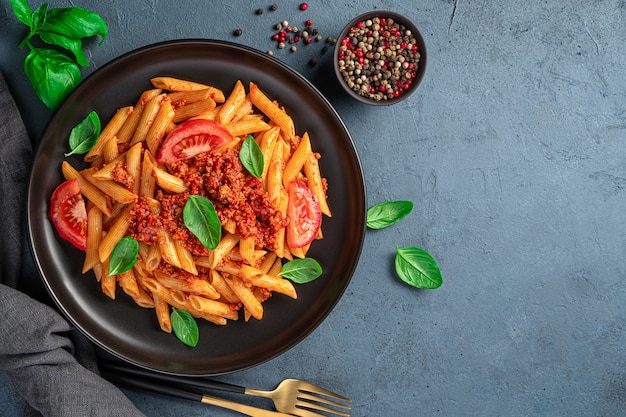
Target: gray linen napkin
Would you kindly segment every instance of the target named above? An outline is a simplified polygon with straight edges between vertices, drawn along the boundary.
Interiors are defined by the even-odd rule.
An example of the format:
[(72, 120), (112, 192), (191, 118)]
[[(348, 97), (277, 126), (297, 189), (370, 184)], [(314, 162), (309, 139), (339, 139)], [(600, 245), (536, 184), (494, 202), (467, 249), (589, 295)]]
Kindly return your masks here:
[(2, 216), (0, 223), (0, 319), (0, 369), (6, 372), (18, 393), (27, 403), (24, 415), (35, 416), (84, 417), (89, 416), (143, 416), (121, 391), (98, 375), (94, 348), (85, 338), (52, 308), (15, 289), (20, 283), (23, 244), (21, 223), (26, 194), (26, 185), (32, 158), (32, 147), (19, 113), (2, 75), (0, 73), (0, 194), (0, 212)]

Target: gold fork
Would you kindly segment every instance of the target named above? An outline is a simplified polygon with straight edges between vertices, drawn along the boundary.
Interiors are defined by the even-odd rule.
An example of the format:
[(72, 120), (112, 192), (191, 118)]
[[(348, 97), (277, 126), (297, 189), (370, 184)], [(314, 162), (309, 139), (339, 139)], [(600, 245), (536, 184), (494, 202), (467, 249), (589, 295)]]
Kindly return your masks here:
[(242, 387), (218, 381), (196, 377), (188, 377), (157, 373), (144, 369), (120, 364), (102, 363), (99, 369), (112, 373), (138, 376), (158, 381), (179, 384), (209, 390), (217, 390), (267, 398), (272, 400), (277, 411), (301, 417), (326, 417), (315, 411), (319, 411), (344, 417), (349, 417), (350, 406), (344, 403), (352, 401), (350, 399), (308, 382), (295, 379), (287, 379), (282, 381), (274, 390), (268, 391)]

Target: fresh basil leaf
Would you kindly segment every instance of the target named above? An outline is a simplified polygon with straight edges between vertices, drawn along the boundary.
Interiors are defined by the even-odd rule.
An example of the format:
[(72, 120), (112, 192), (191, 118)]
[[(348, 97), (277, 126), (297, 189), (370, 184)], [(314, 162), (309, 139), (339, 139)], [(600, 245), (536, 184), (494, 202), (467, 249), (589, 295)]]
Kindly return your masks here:
[(98, 114), (94, 111), (92, 111), (78, 124), (71, 130), (69, 137), (69, 142), (70, 152), (65, 154), (66, 157), (74, 154), (85, 154), (94, 146), (101, 132), (101, 123)]
[(42, 31), (56, 33), (72, 39), (81, 39), (96, 36), (101, 36), (100, 46), (104, 41), (108, 33), (108, 29), (106, 24), (102, 18), (95, 12), (81, 8), (75, 7), (67, 8), (54, 8), (49, 11), (46, 24), (41, 27)]
[(442, 286), (442, 276), (436, 260), (427, 252), (421, 248), (413, 247), (407, 247), (403, 248), (396, 248), (397, 253), (395, 259), (395, 270), (399, 277), (405, 282), (410, 285), (419, 288), (434, 289)]
[(200, 241), (206, 249), (215, 249), (221, 240), (221, 224), (214, 207), (211, 201), (204, 197), (192, 195), (187, 201), (183, 210), (183, 219), (186, 226)]
[(298, 284), (302, 284), (310, 282), (322, 275), (323, 271), (319, 263), (314, 258), (304, 258), (300, 259), (294, 259), (288, 262), (283, 265), (279, 274), (284, 278), (288, 279)]
[(56, 45), (68, 50), (73, 53), (75, 57), (78, 64), (85, 67), (89, 65), (89, 63), (83, 51), (82, 46), (82, 41), (79, 39), (72, 39), (62, 35), (52, 32), (48, 32), (42, 31), (38, 33), (41, 39), (41, 40), (50, 45)]
[(397, 201), (393, 201), (385, 202), (372, 206), (367, 212), (366, 226), (372, 229), (381, 229), (396, 223), (408, 215), (413, 210), (413, 203), (409, 201), (404, 201), (401, 200)]
[(174, 333), (179, 340), (190, 347), (194, 347), (197, 345), (199, 338), (199, 330), (195, 320), (191, 314), (184, 310), (173, 308), (170, 318)]
[(8, 0), (11, 4), (13, 12), (17, 19), (21, 22), (29, 27), (33, 26), (32, 25), (32, 14), (31, 9), (27, 1), (28, 0)]
[(139, 243), (135, 239), (129, 236), (126, 236), (117, 243), (111, 254), (109, 265), (109, 276), (116, 275), (129, 270), (133, 267), (137, 259)]
[(48, 8), (48, 4), (44, 3), (35, 10), (32, 15), (31, 27), (31, 31), (35, 33), (45, 24), (47, 17)]
[(262, 151), (260, 147), (251, 135), (248, 135), (244, 141), (241, 147), (239, 155), (241, 161), (243, 165), (248, 171), (252, 175), (257, 178), (261, 178), (264, 170), (264, 159)]
[(47, 107), (54, 110), (80, 82), (82, 78), (78, 65), (66, 55), (55, 50), (42, 48), (32, 48), (30, 52), (25, 59), (24, 64), (24, 70), (38, 96)]

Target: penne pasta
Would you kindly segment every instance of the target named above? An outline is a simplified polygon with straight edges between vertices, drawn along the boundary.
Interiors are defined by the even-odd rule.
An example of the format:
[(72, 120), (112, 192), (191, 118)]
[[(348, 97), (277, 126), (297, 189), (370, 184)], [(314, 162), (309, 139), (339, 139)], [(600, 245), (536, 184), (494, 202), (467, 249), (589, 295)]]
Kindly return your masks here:
[[(292, 180), (301, 179), (318, 201), (323, 214), (331, 216), (326, 194), (327, 184), (320, 171), (319, 154), (315, 152), (307, 132), (297, 136), (293, 119), (277, 101), (271, 99), (252, 81), (247, 86), (238, 79), (229, 94), (211, 85), (170, 77), (155, 77), (150, 80), (154, 88), (144, 91), (133, 106), (120, 107), (106, 124), (95, 145), (84, 157), (85, 168), (78, 170), (65, 161), (60, 165), (65, 180), (76, 179), (87, 202), (87, 240), (82, 272), (93, 271), (104, 295), (115, 300), (117, 287), (140, 307), (154, 309), (158, 327), (165, 332), (172, 333), (171, 309), (185, 310), (195, 317), (220, 326), (241, 316), (246, 320), (263, 318), (265, 303), (274, 293), (297, 299), (298, 295), (292, 282), (280, 276), (283, 262), (307, 256), (310, 244), (291, 250), (286, 243), (287, 212), (289, 197), (286, 190)], [(186, 121), (200, 118), (214, 121), (231, 134), (207, 155), (167, 164), (158, 164), (155, 158), (169, 132)], [(204, 248), (188, 227), (182, 213), (186, 199), (192, 194), (204, 196), (212, 200), (221, 226), (221, 240), (215, 249)], [(128, 235), (138, 242), (137, 256), (132, 268), (113, 276), (109, 275), (111, 258), (118, 241)], [(251, 134), (259, 146), (264, 163), (260, 178), (253, 178), (245, 168), (240, 152), (244, 139)], [(200, 133), (187, 139), (179, 146), (196, 146), (204, 139)], [(320, 229), (316, 239), (323, 237)], [(216, 168), (210, 174), (207, 167)]]

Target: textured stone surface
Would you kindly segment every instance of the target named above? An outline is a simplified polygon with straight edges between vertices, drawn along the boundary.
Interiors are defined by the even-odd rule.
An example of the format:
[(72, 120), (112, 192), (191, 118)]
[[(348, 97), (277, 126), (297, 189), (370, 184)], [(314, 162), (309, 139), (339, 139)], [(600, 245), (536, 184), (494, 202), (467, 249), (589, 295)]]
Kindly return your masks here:
[[(257, 16), (254, 11), (269, 4), (245, 1), (213, 2), (73, 1), (72, 5), (97, 10), (109, 24), (110, 34), (103, 47), (90, 46), (88, 56), (96, 68), (121, 54), (150, 43), (177, 38), (216, 38), (244, 43), (264, 51), (275, 47), (269, 38), (274, 24), (285, 19), (300, 25), (309, 17), (324, 36), (337, 36), (344, 23), (360, 13), (376, 8), (405, 13), (421, 30), (429, 49), (427, 76), (416, 93), (400, 105), (384, 108), (367, 107), (347, 99), (331, 78), (331, 54), (320, 55), (321, 43), (299, 48), (296, 53), (275, 50), (275, 55), (313, 81), (327, 96), (350, 129), (364, 167), (369, 205), (392, 199), (413, 199), (416, 210), (399, 226), (367, 233), (361, 262), (343, 299), (324, 323), (305, 341), (275, 360), (245, 372), (220, 377), (230, 382), (270, 388), (286, 376), (312, 380), (354, 398), (353, 416), (415, 416), (626, 415), (626, 256), (626, 164), (626, 59), (623, 42), (626, 37), (626, 3), (622, 0), (540, 2), (457, 0), (348, 1), (310, 0), (308, 12), (299, 11), (296, 2), (276, 1), (280, 10)], [(14, 47), (24, 34), (5, 2), (0, 7), (0, 67), (15, 95), (33, 137), (38, 137), (51, 114), (32, 95), (20, 65), (25, 52)], [(394, 246), (416, 245), (426, 249), (438, 259), (445, 280), (442, 287), (433, 291), (414, 290), (393, 276)], [(200, 405), (133, 392), (127, 393), (147, 415), (234, 415)], [(5, 378), (0, 378), (1, 398), (7, 398), (9, 416), (18, 415), (19, 407)], [(311, 69), (306, 63), (315, 54), (321, 62)], [(238, 27), (244, 31), (239, 38), (231, 34)], [(56, 0), (52, 7), (68, 5)]]

